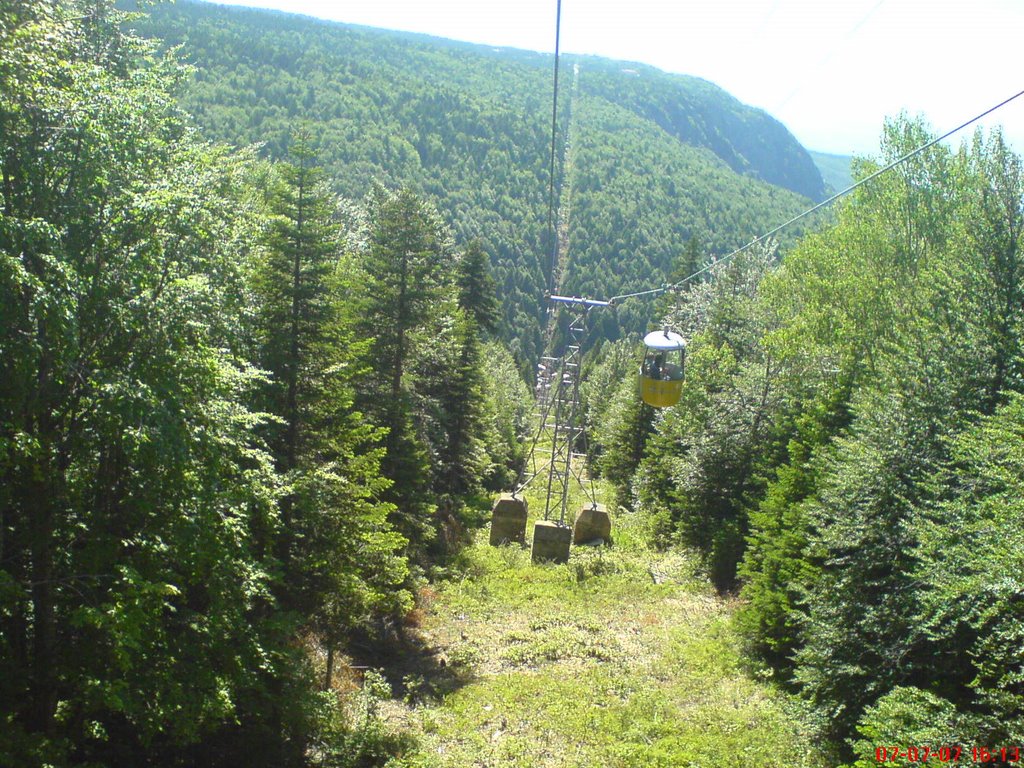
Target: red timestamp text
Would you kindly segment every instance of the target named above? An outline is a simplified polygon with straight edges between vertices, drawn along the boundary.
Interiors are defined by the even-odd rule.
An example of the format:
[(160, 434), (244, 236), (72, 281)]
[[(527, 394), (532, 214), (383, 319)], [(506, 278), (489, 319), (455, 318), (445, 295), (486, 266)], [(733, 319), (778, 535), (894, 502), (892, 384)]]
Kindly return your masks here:
[(898, 762), (921, 763), (929, 762), (944, 763), (972, 762), (978, 764), (1019, 763), (1024, 747), (1018, 746), (992, 747), (973, 746), (969, 747), (955, 746), (878, 746), (875, 751), (876, 763), (893, 763)]

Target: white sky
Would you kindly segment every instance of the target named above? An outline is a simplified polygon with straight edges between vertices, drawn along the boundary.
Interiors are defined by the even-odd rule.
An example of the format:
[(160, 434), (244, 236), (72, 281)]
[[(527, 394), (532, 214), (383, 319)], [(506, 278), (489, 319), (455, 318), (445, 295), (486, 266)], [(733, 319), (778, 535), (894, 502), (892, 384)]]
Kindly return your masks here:
[[(668, 71), (700, 76), (717, 84), (745, 102), (762, 108), (783, 122), (807, 148), (843, 154), (876, 152), (883, 119), (904, 109), (913, 114), (923, 113), (936, 133), (943, 133), (1024, 89), (1024, 0), (617, 0), (562, 0), (562, 52), (590, 54), (646, 63)], [(465, 41), (551, 52), (554, 46), (556, 0), (218, 0), (226, 4), (267, 7), (356, 24), (418, 32)], [(1017, 152), (1024, 152), (1024, 96), (989, 117), (985, 125), (1001, 124)]]

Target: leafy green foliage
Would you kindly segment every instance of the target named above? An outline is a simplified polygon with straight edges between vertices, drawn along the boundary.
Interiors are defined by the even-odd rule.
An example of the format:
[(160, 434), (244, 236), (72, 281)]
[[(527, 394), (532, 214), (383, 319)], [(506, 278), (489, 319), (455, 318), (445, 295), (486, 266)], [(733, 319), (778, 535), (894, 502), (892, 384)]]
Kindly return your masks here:
[(262, 263), (257, 266), (258, 328), (262, 365), (273, 376), (266, 389), (267, 410), (281, 420), (268, 440), (287, 485), (280, 504), (282, 530), (275, 546), (284, 571), (279, 590), (282, 608), (294, 611), (332, 643), (342, 640), (346, 630), (380, 614), (400, 614), (412, 607), (410, 594), (398, 588), (408, 574), (405, 562), (395, 554), (406, 542), (386, 524), (389, 507), (378, 500), (389, 484), (380, 476), (380, 432), (354, 410), (355, 382), (364, 371), (358, 366), (365, 347), (358, 342), (344, 299), (350, 288), (336, 270), (341, 241), (332, 198), (325, 188), (306, 134), (298, 133), (292, 153), (295, 162), (277, 164), (281, 179), (270, 200), (271, 220)]
[(758, 507), (750, 512), (750, 532), (745, 553), (738, 574), (743, 582), (741, 593), (744, 602), (737, 615), (739, 629), (751, 642), (751, 651), (779, 667), (785, 668), (800, 639), (800, 621), (799, 602), (804, 593), (815, 582), (818, 571), (808, 550), (810, 524), (803, 501), (813, 494), (817, 468), (810, 462), (808, 446), (795, 439), (788, 446), (789, 461), (778, 468)]
[[(0, 112), (4, 141), (0, 234), (1, 345), (0, 424), (2, 621), (2, 762), (13, 764), (92, 762), (127, 765), (150, 750), (165, 752), (169, 763), (243, 713), (255, 690), (297, 674), (294, 659), (277, 641), (278, 626), (258, 618), (272, 603), (273, 558), (257, 544), (277, 530), (277, 477), (254, 432), (266, 421), (244, 404), (258, 377), (245, 358), (237, 318), (246, 298), (242, 270), (252, 243), (254, 204), (244, 185), (247, 161), (198, 142), (168, 93), (178, 70), (137, 40), (118, 32), (119, 15), (105, 1), (15, 7), (0, 28)], [(295, 746), (282, 722), (279, 756)], [(300, 716), (301, 702), (279, 702)]]
[(1018, 651), (1021, 643), (1022, 544), (1024, 532), (1020, 510), (1022, 468), (1021, 439), (1024, 426), (1024, 400), (1016, 392), (1007, 404), (953, 440), (951, 461), (938, 480), (950, 491), (948, 499), (924, 508), (914, 528), (918, 536), (916, 576), (922, 583), (919, 617), (933, 653), (944, 660), (937, 665), (946, 695), (972, 716), (980, 744), (1019, 740), (1024, 731), (1024, 671)]
[(588, 427), (590, 471), (608, 480), (615, 490), (615, 505), (621, 509), (632, 508), (630, 481), (641, 460), (647, 441), (653, 427), (654, 411), (640, 400), (638, 393), (638, 375), (641, 354), (636, 345), (625, 340), (603, 345), (591, 355), (591, 363), (585, 368), (581, 392)]
[[(395, 506), (390, 518), (410, 542), (409, 551), (420, 559), (432, 541), (444, 552), (454, 547), (460, 525), (458, 517), (463, 501), (479, 492), (488, 474), (506, 475), (521, 459), (521, 449), (511, 449), (494, 436), (498, 429), (520, 433), (515, 423), (487, 428), (488, 417), (500, 409), (485, 393), (515, 389), (518, 373), (508, 382), (489, 384), (485, 377), (480, 324), (493, 322), (494, 286), (481, 250), (475, 245), (460, 253), (434, 207), (406, 188), (392, 193), (378, 186), (368, 200), (366, 218), (349, 259), (356, 275), (352, 293), (359, 330), (372, 340), (369, 350), (375, 375), (360, 384), (363, 408), (388, 432), (382, 471), (393, 483), (387, 497)], [(504, 405), (501, 413), (513, 415)]]
[(514, 360), (506, 347), (494, 340), (484, 343), (481, 353), (481, 364), (483, 371), (483, 400), (481, 410), (482, 434), (490, 463), (483, 478), (488, 491), (498, 491), (513, 487), (526, 460), (527, 441), (533, 428), (534, 402), (531, 393), (522, 378)]
[[(955, 151), (937, 145), (860, 190), (836, 210), (834, 224), (802, 240), (778, 266), (739, 263), (714, 269), (714, 282), (688, 290), (675, 307), (663, 300), (665, 317), (691, 339), (687, 379), (680, 405), (659, 416), (631, 486), (662, 538), (696, 547), (718, 583), (728, 587), (737, 561), (743, 602), (736, 621), (750, 651), (767, 661), (812, 702), (833, 736), (852, 745), (855, 733), (905, 741), (933, 733), (975, 744), (1019, 733), (1019, 664), (1007, 651), (1019, 645), (1019, 586), (1009, 574), (1019, 571), (1014, 469), (1020, 375), (1021, 257), (1024, 188), (1020, 159), (1008, 151), (999, 134), (978, 134)], [(902, 156), (931, 139), (921, 122), (901, 118), (886, 125), (880, 164)], [(861, 160), (857, 173), (869, 174), (880, 166)], [(861, 761), (871, 758), (859, 741), (854, 747)]]
[(810, 594), (805, 644), (797, 656), (798, 678), (811, 698), (827, 713), (838, 733), (848, 733), (863, 708), (896, 685), (915, 682), (915, 669), (923, 660), (917, 658), (913, 557), (914, 537), (908, 526), (924, 480), (939, 460), (937, 445), (915, 429), (915, 421), (896, 403), (879, 400), (868, 403), (851, 436), (838, 441), (833, 462), (826, 468), (816, 505), (810, 511), (817, 534), (813, 543), (827, 554)]
[[(817, 502), (812, 506), (815, 534), (811, 545), (824, 555), (822, 574), (808, 596), (805, 647), (797, 654), (798, 677), (821, 706), (834, 715), (836, 731), (847, 735), (868, 704), (900, 684), (928, 688), (963, 706), (966, 702), (964, 689), (974, 675), (961, 652), (950, 649), (942, 663), (931, 638), (921, 632), (934, 619), (921, 609), (920, 530), (917, 521), (944, 491), (930, 479), (948, 462), (950, 440), (1006, 394), (1003, 373), (1019, 353), (1003, 346), (991, 329), (1013, 321), (1019, 311), (1012, 298), (995, 310), (989, 301), (1015, 283), (1020, 237), (1000, 235), (1015, 230), (1021, 210), (1002, 207), (1003, 216), (988, 219), (984, 230), (1002, 247), (984, 243), (976, 216), (966, 215), (982, 201), (997, 197), (1020, 199), (1021, 187), (1010, 193), (1020, 163), (1006, 154), (997, 135), (987, 146), (978, 139), (955, 156), (944, 150), (875, 188), (861, 203), (861, 228), (868, 222), (874, 234), (873, 246), (860, 252), (873, 255), (889, 290), (869, 300), (876, 306), (869, 321), (877, 324), (867, 374), (854, 401), (855, 418), (848, 437), (835, 442), (834, 458), (823, 467)], [(889, 126), (887, 150), (898, 156), (928, 137), (918, 125), (902, 123)], [(940, 517), (943, 530), (959, 529), (954, 515)]]
[[(880, 764), (877, 751), (880, 747), (887, 750), (885, 763), (902, 766), (910, 766), (922, 760), (924, 749), (928, 749), (937, 759), (941, 759), (939, 750), (972, 741), (953, 705), (942, 697), (917, 688), (895, 687), (866, 710), (858, 729), (861, 738), (853, 743), (856, 760), (853, 768), (866, 768)], [(922, 750), (915, 755), (917, 760), (908, 760), (907, 753), (911, 747)], [(969, 758), (970, 753), (962, 754), (960, 759)]]
[(687, 356), (687, 376), (680, 405), (670, 410), (657, 420), (639, 469), (638, 492), (642, 506), (666, 518), (679, 541), (701, 552), (716, 584), (723, 588), (732, 586), (747, 530), (747, 504), (763, 492), (762, 453), (773, 437), (771, 419), (779, 412), (778, 363), (762, 340), (767, 327), (766, 315), (758, 302), (758, 287), (775, 254), (767, 250), (749, 252), (714, 270), (714, 278), (682, 295), (668, 321), (691, 340)]
[[(16, 765), (302, 765), (320, 755), (325, 762), (377, 758), (401, 745), (346, 719), (332, 693), (316, 693), (304, 640), (334, 649), (352, 633), (410, 609), (405, 539), (390, 527), (384, 430), (354, 407), (377, 380), (367, 363), (374, 344), (391, 353), (378, 370), (390, 382), (413, 348), (381, 332), (369, 339), (353, 297), (366, 275), (343, 249), (340, 205), (323, 184), (308, 137), (296, 136), (290, 163), (269, 164), (201, 141), (171, 94), (184, 71), (150, 45), (120, 31), (124, 17), (105, 0), (5, 6), (0, 25), (0, 171), (0, 714), (0, 763)], [(440, 277), (400, 316), (442, 352), (415, 357), (415, 428), (428, 435), (432, 407), (442, 415), (424, 476), (428, 484), (467, 468), (445, 488), (455, 495), (469, 494), (499, 461), (516, 460), (505, 435), (486, 443), (477, 324), (489, 310), (487, 264), (471, 253), (461, 261), (464, 310), (453, 277)], [(450, 370), (459, 373), (460, 385), (445, 392), (440, 384)]]

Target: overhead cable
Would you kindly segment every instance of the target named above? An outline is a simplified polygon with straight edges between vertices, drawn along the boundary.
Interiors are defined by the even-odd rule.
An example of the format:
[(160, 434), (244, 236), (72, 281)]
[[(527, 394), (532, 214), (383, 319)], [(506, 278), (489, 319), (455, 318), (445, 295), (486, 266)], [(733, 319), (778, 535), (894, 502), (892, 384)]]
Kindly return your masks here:
[(558, 0), (556, 14), (556, 27), (554, 59), (552, 113), (549, 179), (548, 218), (548, 237), (551, 244), (551, 257), (548, 276), (548, 292), (555, 291), (554, 278), (558, 257), (558, 242), (555, 230), (555, 178), (557, 141), (557, 118), (559, 74), (560, 36), (561, 0)]
[(1024, 94), (1022, 90), (942, 135), (913, 150), (861, 180), (792, 218), (719, 259), (709, 263), (699, 270), (675, 283), (647, 290), (615, 296), (608, 301), (613, 304), (632, 298), (658, 294), (677, 289), (708, 271), (754, 246), (767, 240), (793, 224), (829, 205), (928, 149), (938, 143), (948, 138), (1010, 103)]

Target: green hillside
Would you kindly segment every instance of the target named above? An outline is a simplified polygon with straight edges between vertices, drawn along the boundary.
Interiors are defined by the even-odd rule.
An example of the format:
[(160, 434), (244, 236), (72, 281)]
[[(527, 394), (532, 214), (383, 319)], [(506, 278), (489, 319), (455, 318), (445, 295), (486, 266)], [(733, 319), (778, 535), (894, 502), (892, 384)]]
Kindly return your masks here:
[(840, 155), (811, 151), (810, 155), (821, 174), (823, 180), (826, 185), (836, 192), (846, 189), (853, 184), (853, 177), (851, 164), (853, 159), (850, 155)]
[[(198, 44), (173, 49), (137, 36), (112, 0), (35, 0), (0, 5), (0, 767), (74, 768), (463, 768), (864, 767), (942, 762), (1018, 765), (1024, 730), (1024, 167), (998, 129), (942, 143), (920, 118), (887, 120), (878, 157), (854, 163), (862, 183), (799, 239), (733, 251), (685, 291), (600, 312), (602, 336), (660, 317), (688, 340), (678, 404), (655, 410), (637, 397), (637, 339), (602, 344), (580, 360), (579, 423), (556, 395), (554, 435), (543, 429), (521, 369), (539, 345), (545, 212), (545, 58), (200, 5), (160, 10), (159, 25)], [(730, 116), (757, 118), (724, 97), (697, 114), (666, 107), (690, 81), (604, 61), (569, 61), (561, 122), (557, 289), (603, 295), (685, 273), (809, 200), (766, 179), (794, 168), (783, 145), (768, 164)], [(515, 518), (525, 529), (487, 528), (493, 497), (533, 471)], [(577, 539), (564, 563), (533, 563), (525, 543)], [(606, 505), (612, 528), (566, 527), (587, 498)], [(235, 131), (274, 143), (235, 149), (202, 136)], [(499, 297), (488, 259), (504, 290), (504, 334), (518, 344), (518, 361), (496, 336)], [(187, 72), (180, 55), (212, 67)], [(568, 486), (553, 484), (563, 457)]]
[[(551, 248), (546, 232), (552, 59), (548, 55), (478, 46), (414, 35), (362, 28), (277, 13), (184, 2), (156, 7), (139, 24), (142, 32), (179, 46), (197, 71), (182, 95), (184, 105), (210, 138), (240, 145), (261, 143), (266, 154), (280, 158), (297, 123), (308, 123), (318, 143), (320, 157), (337, 192), (352, 199), (363, 199), (375, 180), (389, 186), (405, 184), (434, 199), (460, 242), (479, 239), (490, 258), (502, 298), (502, 334), (522, 360), (537, 356)], [(558, 173), (568, 248), (559, 288), (606, 295), (663, 282), (689, 238), (698, 237), (705, 257), (730, 250), (820, 197), (825, 187), (812, 160), (785, 128), (764, 113), (745, 106), (706, 81), (601, 59), (564, 58), (559, 145), (570, 152), (569, 174)], [(607, 336), (643, 330), (650, 308), (639, 306), (603, 328)]]

